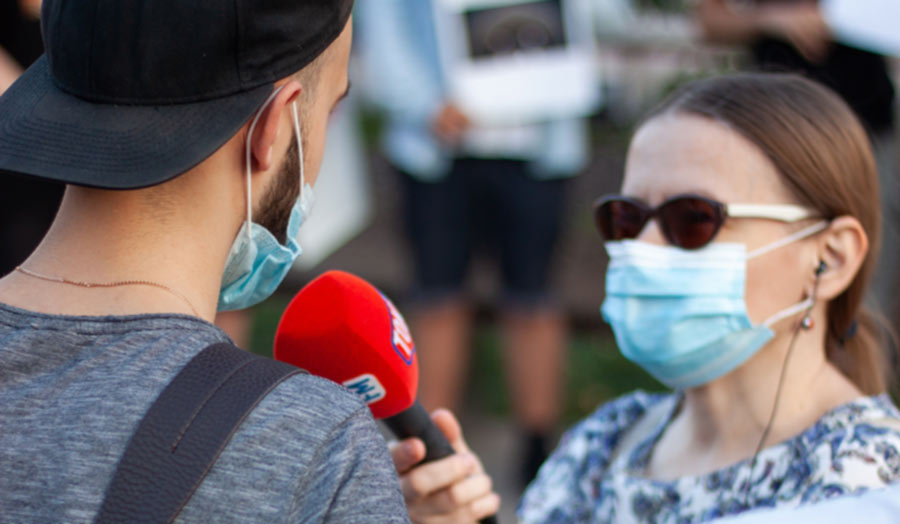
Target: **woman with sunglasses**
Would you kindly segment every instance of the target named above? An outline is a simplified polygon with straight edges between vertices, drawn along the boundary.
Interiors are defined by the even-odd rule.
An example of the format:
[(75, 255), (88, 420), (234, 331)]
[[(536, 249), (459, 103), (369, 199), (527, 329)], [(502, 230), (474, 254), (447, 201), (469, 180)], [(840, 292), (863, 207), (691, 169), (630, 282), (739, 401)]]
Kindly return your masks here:
[[(892, 369), (875, 323), (861, 302), (879, 243), (878, 177), (867, 136), (848, 106), (830, 91), (798, 76), (746, 74), (702, 80), (675, 94), (642, 123), (631, 142), (621, 194), (600, 198), (594, 216), (609, 255), (603, 316), (611, 325), (621, 352), (675, 391), (670, 394), (632, 393), (604, 405), (568, 432), (527, 490), (519, 507), (519, 518), (526, 523), (599, 522), (697, 523), (758, 508), (794, 507), (883, 486), (900, 477), (900, 414), (885, 392)], [(420, 443), (404, 442), (393, 451), (413, 519), (419, 522), (463, 522), (477, 516), (493, 495), (477, 465), (465, 469), (446, 461), (409, 468), (421, 452)], [(437, 420), (458, 439), (458, 428), (445, 412)]]

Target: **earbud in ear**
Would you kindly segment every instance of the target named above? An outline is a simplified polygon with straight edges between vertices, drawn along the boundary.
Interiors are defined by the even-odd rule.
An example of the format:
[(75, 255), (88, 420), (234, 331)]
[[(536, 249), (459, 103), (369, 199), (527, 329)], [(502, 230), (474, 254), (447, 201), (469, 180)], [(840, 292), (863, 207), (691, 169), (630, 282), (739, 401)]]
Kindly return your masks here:
[[(817, 290), (820, 276), (826, 271), (828, 266), (825, 262), (820, 260), (815, 270), (816, 279), (812, 295), (813, 300), (815, 300)], [(814, 321), (811, 316), (812, 306), (806, 311), (806, 315), (801, 319), (800, 327), (805, 330), (811, 330), (814, 326)]]

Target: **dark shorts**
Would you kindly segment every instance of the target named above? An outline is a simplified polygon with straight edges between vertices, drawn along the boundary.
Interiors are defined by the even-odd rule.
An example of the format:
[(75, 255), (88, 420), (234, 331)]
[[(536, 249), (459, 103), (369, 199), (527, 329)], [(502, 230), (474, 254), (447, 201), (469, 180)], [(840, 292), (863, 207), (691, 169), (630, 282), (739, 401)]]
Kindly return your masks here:
[(459, 159), (445, 178), (436, 182), (422, 182), (407, 174), (402, 177), (405, 181), (406, 221), (415, 267), (415, 287), (412, 299), (421, 302), (434, 302), (461, 293), (470, 259), (475, 250), (487, 252), (499, 258), (502, 281), (503, 301), (506, 306), (532, 307), (544, 305), (548, 300), (548, 278), (553, 253), (560, 229), (566, 183), (564, 179), (539, 180), (530, 175), (527, 162), (496, 159)]

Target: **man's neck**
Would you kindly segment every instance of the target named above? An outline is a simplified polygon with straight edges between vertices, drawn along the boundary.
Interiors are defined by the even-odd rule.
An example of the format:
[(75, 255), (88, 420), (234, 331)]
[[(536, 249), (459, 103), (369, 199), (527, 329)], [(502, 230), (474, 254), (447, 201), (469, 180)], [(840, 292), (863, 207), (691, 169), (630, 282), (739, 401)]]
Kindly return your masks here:
[[(49, 232), (36, 250), (21, 266), (28, 272), (15, 272), (0, 281), (0, 301), (24, 309), (53, 314), (86, 315), (120, 315), (150, 313), (184, 313), (213, 321), (224, 261), (234, 235), (231, 227), (222, 227), (228, 220), (202, 204), (188, 206), (162, 198), (157, 200), (158, 192), (142, 190), (124, 192), (104, 191), (69, 187), (59, 212)], [(107, 286), (85, 286), (75, 283), (112, 285)]]

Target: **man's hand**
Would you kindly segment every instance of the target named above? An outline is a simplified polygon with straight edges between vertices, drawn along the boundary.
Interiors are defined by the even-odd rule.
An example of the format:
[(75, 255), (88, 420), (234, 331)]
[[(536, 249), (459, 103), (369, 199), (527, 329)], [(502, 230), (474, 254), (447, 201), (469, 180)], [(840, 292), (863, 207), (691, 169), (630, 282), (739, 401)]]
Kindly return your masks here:
[(760, 23), (763, 30), (768, 33), (786, 40), (791, 43), (804, 58), (813, 63), (821, 62), (825, 57), (832, 42), (832, 36), (819, 7), (815, 4), (804, 3), (797, 5), (780, 5), (768, 6), (760, 8)]
[(469, 118), (463, 113), (453, 103), (445, 103), (432, 120), (431, 130), (445, 144), (451, 146), (457, 145), (471, 124)]
[(392, 443), (390, 447), (395, 466), (400, 476), (402, 490), (412, 522), (419, 524), (442, 524), (471, 523), (496, 513), (500, 505), (500, 497), (492, 491), (492, 483), (477, 457), (471, 453), (463, 438), (459, 424), (449, 411), (437, 410), (432, 415), (433, 421), (444, 434), (455, 450), (456, 454), (434, 462), (417, 466), (425, 456), (425, 446), (421, 440), (414, 438)]

